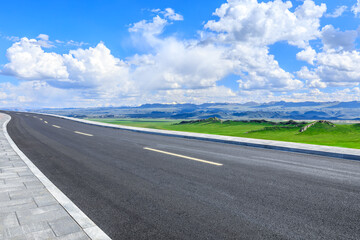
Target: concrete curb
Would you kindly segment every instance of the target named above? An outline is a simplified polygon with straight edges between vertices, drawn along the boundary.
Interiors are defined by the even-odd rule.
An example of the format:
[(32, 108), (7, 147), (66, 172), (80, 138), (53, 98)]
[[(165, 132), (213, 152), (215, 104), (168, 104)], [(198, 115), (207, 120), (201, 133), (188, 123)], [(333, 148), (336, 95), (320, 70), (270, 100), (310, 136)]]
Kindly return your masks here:
[(17, 146), (13, 141), (7, 131), (7, 124), (11, 121), (11, 116), (6, 114), (10, 118), (4, 122), (3, 126), (3, 131), (6, 138), (9, 143), (13, 149), (19, 156), (34, 174), (54, 197), (59, 203), (79, 225), (89, 237), (90, 239), (97, 240), (107, 240), (111, 239), (107, 234), (102, 231), (92, 220), (88, 217), (63, 193), (38, 169), (31, 161)]
[(207, 134), (164, 130), (134, 127), (119, 125), (103, 123), (69, 117), (61, 116), (52, 114), (38, 113), (33, 112), (36, 114), (55, 117), (79, 122), (91, 125), (101, 126), (105, 127), (125, 130), (129, 131), (160, 135), (167, 136), (201, 140), (233, 144), (245, 146), (263, 148), (283, 151), (301, 153), (346, 159), (360, 161), (360, 149), (355, 149), (339, 147), (334, 147), (318, 145), (298, 143), (278, 141), (247, 138)]

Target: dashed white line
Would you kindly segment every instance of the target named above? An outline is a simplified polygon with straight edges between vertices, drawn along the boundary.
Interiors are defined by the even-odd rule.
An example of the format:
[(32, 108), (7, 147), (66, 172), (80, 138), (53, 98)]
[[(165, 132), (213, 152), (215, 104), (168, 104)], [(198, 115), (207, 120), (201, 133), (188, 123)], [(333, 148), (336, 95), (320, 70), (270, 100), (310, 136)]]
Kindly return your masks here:
[(56, 128), (60, 128), (62, 127), (55, 125), (51, 125)]
[(42, 121), (44, 119), (40, 118), (38, 118)]
[(200, 162), (209, 164), (219, 166), (223, 166), (223, 164), (210, 161), (208, 161), (196, 158), (190, 157), (183, 155), (172, 153), (164, 151), (151, 148), (145, 147), (143, 148), (146, 150), (148, 150), (161, 153), (174, 156), (187, 159)]
[(74, 131), (75, 133), (87, 136), (94, 136), (91, 134), (85, 133), (77, 131)]
[(46, 124), (48, 124), (48, 122), (46, 121), (43, 122)]

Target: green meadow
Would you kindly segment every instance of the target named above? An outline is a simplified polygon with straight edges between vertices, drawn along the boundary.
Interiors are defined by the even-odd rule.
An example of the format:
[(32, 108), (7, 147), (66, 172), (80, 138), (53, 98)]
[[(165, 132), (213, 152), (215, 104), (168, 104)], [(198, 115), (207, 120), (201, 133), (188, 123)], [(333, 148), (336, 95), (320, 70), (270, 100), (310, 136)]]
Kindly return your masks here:
[(310, 123), (298, 122), (291, 121), (285, 122), (253, 121), (221, 121), (217, 119), (211, 119), (199, 121), (184, 121), (185, 123), (180, 124), (181, 121), (176, 120), (158, 119), (88, 119), (90, 120), (114, 124), (139, 127), (189, 132), (203, 133), (221, 135), (273, 140), (293, 142), (332, 146), (335, 146), (360, 149), (360, 124), (337, 124), (331, 125), (323, 123), (317, 123), (313, 126), (304, 132), (300, 132), (301, 128)]

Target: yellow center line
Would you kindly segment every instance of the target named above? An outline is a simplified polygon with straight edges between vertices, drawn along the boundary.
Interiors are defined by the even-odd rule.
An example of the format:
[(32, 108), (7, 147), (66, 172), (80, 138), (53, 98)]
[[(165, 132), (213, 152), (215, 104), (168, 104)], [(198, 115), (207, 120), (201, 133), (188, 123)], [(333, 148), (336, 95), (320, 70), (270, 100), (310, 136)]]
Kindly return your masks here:
[(168, 152), (164, 151), (151, 148), (145, 147), (143, 148), (146, 150), (148, 150), (161, 153), (174, 156), (187, 159), (191, 160), (205, 163), (218, 166), (223, 166), (223, 164), (209, 161), (204, 160), (196, 158), (186, 156), (178, 154)]
[(51, 125), (56, 128), (60, 128), (62, 127), (55, 125)]
[(49, 122), (45, 121), (43, 122), (47, 124)]
[(77, 131), (74, 131), (75, 133), (87, 136), (94, 136), (91, 134), (85, 133)]

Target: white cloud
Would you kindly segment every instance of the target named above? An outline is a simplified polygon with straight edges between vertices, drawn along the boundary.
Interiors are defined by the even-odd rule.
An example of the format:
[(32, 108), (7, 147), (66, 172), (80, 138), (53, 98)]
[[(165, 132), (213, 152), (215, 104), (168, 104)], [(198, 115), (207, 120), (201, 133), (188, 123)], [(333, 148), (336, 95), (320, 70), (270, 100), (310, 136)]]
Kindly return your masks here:
[(339, 53), (337, 52), (331, 51), (320, 53), (318, 55), (318, 67), (316, 70), (317, 73), (324, 82), (339, 83), (338, 85), (355, 82), (356, 83), (360, 82), (360, 74), (359, 70), (360, 62), (360, 52), (353, 50), (355, 51), (344, 51)]
[[(81, 47), (85, 45), (88, 45), (88, 43), (82, 42), (84, 41), (79, 42), (72, 40), (70, 40), (66, 42), (66, 45), (74, 46), (79, 47)], [(55, 40), (59, 42), (57, 43), (64, 43), (58, 40)]]
[(167, 20), (162, 18), (159, 16), (155, 16), (152, 20), (152, 21), (143, 20), (133, 24), (129, 29), (129, 32), (140, 33), (142, 33), (150, 35), (158, 35), (162, 33), (164, 29), (164, 27), (168, 24)]
[(153, 17), (152, 21), (143, 20), (136, 23), (132, 24), (128, 30), (131, 33), (132, 37), (132, 43), (136, 46), (142, 48), (152, 47), (153, 46), (159, 44), (159, 40), (157, 36), (163, 33), (164, 29), (169, 23), (166, 19), (159, 17), (161, 16), (156, 16), (154, 17)]
[(49, 41), (49, 36), (45, 34), (40, 34), (37, 36), (37, 40), (38, 39), (45, 41)]
[(299, 60), (305, 61), (312, 65), (314, 64), (314, 60), (316, 59), (316, 51), (310, 46), (307, 47), (307, 48), (296, 54), (296, 58)]
[(358, 16), (360, 12), (360, 0), (357, 0), (357, 3), (352, 6), (351, 11), (355, 14), (353, 15)]
[(340, 101), (359, 101), (360, 99), (360, 90), (357, 86), (353, 88), (346, 88), (341, 90), (337, 90), (332, 92), (323, 92), (318, 89), (313, 89), (308, 92), (304, 93), (294, 93), (288, 96), (286, 96), (282, 97), (282, 100), (287, 101), (295, 101), (299, 102), (308, 101), (325, 102)]
[[(14, 43), (7, 51), (8, 63), (3, 66), (1, 73), (17, 77), (22, 80), (18, 86), (0, 84), (0, 102), (22, 102), (24, 106), (40, 102), (40, 96), (51, 105), (63, 98), (79, 106), (98, 105), (140, 104), (146, 102), (192, 102), (197, 103), (213, 101), (236, 102), (253, 101), (270, 101), (282, 99), (301, 99), (306, 97), (313, 98), (318, 93), (323, 100), (333, 95), (318, 90), (330, 86), (353, 87), (360, 83), (360, 75), (357, 69), (360, 64), (360, 54), (355, 48), (356, 31), (341, 31), (328, 24), (320, 30), (320, 19), (326, 11), (326, 4), (317, 5), (311, 0), (306, 0), (294, 10), (290, 1), (274, 0), (260, 3), (256, 0), (229, 0), (213, 13), (219, 19), (207, 21), (198, 39), (181, 39), (163, 34), (165, 27), (184, 18), (171, 8), (151, 10), (157, 15), (149, 20), (143, 20), (130, 25), (129, 31), (133, 41), (145, 47), (145, 54), (136, 54), (123, 59), (114, 56), (102, 42), (94, 47), (84, 47), (85, 43), (81, 42), (56, 40), (52, 43), (48, 35), (42, 33), (35, 39), (13, 39)], [(300, 71), (293, 73), (284, 71), (269, 50), (271, 45), (278, 42), (285, 42), (300, 48), (295, 57), (312, 65), (311, 67), (302, 67)], [(218, 82), (230, 74), (238, 76), (238, 89), (232, 90), (223, 86), (218, 86)], [(54, 45), (82, 47), (63, 55), (46, 49)], [(323, 44), (322, 48), (309, 41), (320, 39)], [(340, 96), (344, 96), (345, 92), (338, 92)]]
[(81, 88), (96, 89), (99, 94), (103, 97), (115, 97), (130, 91), (131, 85), (129, 81), (129, 70), (127, 64), (123, 61), (113, 56), (108, 48), (103, 43), (99, 43), (95, 48), (71, 50), (68, 54), (63, 54), (63, 60), (69, 74), (68, 78), (64, 81), (48, 82), (52, 85), (65, 88)]
[(49, 86), (46, 82), (38, 81), (24, 81), (17, 85), (14, 85), (10, 83), (0, 83), (0, 89), (1, 95), (5, 95), (7, 98), (0, 98), (0, 106), (3, 107), (23, 107), (23, 108), (36, 106), (41, 107), (70, 107), (75, 105), (73, 104), (81, 104), (81, 101), (76, 101), (78, 100), (75, 96), (76, 94), (71, 90), (60, 89)]
[(325, 16), (331, 18), (336, 18), (342, 16), (342, 14), (346, 11), (348, 7), (344, 5), (340, 6), (338, 6), (334, 11), (334, 12), (326, 14)]
[(203, 42), (214, 42), (217, 44), (223, 44), (227, 48), (225, 53), (234, 63), (234, 73), (239, 75), (239, 85), (240, 89), (252, 90), (259, 89), (270, 89), (273, 91), (285, 91), (302, 88), (303, 83), (292, 75), (280, 67), (274, 56), (269, 54), (269, 45), (279, 42), (285, 41), (292, 45), (307, 49), (299, 54), (297, 57), (313, 63), (316, 54), (309, 45), (309, 40), (317, 39), (321, 34), (319, 30), (320, 24), (320, 18), (326, 10), (326, 4), (316, 5), (313, 1), (307, 0), (293, 11), (291, 11), (292, 5), (290, 1), (285, 2), (281, 1), (271, 1), (259, 3), (257, 0), (231, 0), (223, 4), (213, 14), (220, 19), (208, 21), (205, 25), (205, 29), (212, 31), (212, 33), (205, 32), (201, 33)]
[(324, 81), (323, 83), (318, 75), (318, 74), (313, 71), (311, 71), (305, 66), (303, 66), (300, 71), (299, 71), (296, 73), (299, 78), (302, 79), (306, 80), (306, 86), (310, 88), (326, 88), (327, 86), (327, 85)]
[(360, 52), (354, 50), (352, 51), (343, 51), (339, 52), (332, 50), (328, 50), (330, 51), (322, 52), (317, 54), (317, 61), (316, 66), (313, 70), (309, 70), (307, 67), (303, 67), (296, 75), (300, 78), (306, 80), (309, 87), (314, 87), (323, 88), (329, 86), (341, 87), (346, 86), (357, 86), (360, 82), (360, 73), (358, 69), (360, 65)]
[(133, 24), (131, 24), (128, 30), (132, 35), (132, 41), (134, 45), (140, 47), (140, 48), (153, 47), (158, 44), (161, 44), (161, 40), (160, 42), (158, 36), (163, 33), (165, 27), (173, 23), (173, 21), (179, 21), (183, 20), (183, 16), (177, 13), (171, 8), (167, 8), (163, 11), (159, 9), (154, 9), (150, 11), (158, 14), (149, 21), (147, 20), (142, 20)]
[(242, 44), (238, 44), (228, 51), (229, 57), (234, 63), (235, 72), (241, 77), (239, 81), (238, 79), (240, 89), (245, 89), (249, 90), (254, 89), (270, 89), (273, 91), (281, 91), (301, 88), (303, 84), (301, 81), (294, 79), (293, 75), (283, 70), (275, 59), (273, 55), (270, 55), (267, 48)]
[(118, 96), (130, 90), (130, 86), (128, 74), (129, 70), (127, 64), (112, 55), (109, 50), (103, 43), (99, 43), (95, 48), (72, 50), (67, 54), (61, 55), (53, 52), (49, 53), (43, 51), (37, 40), (24, 38), (20, 42), (14, 43), (7, 51), (7, 57), (9, 61), (4, 67), (1, 73), (15, 76), (20, 79), (29, 80), (40, 80), (45, 81), (51, 86), (64, 89), (87, 89), (88, 94), (93, 94), (104, 97), (110, 97)]
[[(155, 55), (150, 55), (136, 56), (130, 61), (137, 62), (141, 62), (132, 75), (137, 79), (148, 78), (147, 82), (144, 86), (157, 88), (159, 83), (163, 89), (172, 88), (200, 88), (213, 86), (224, 77), (231, 73), (238, 74), (241, 78), (239, 81), (239, 87), (243, 89), (263, 89), (270, 88), (276, 91), (294, 89), (301, 87), (302, 85), (301, 81), (294, 79), (292, 75), (283, 70), (273, 56), (269, 54), (268, 48), (264, 46), (254, 46), (253, 43), (233, 43), (230, 45), (220, 39), (200, 41), (196, 40), (186, 41), (180, 41), (171, 37), (163, 39), (159, 37), (159, 33), (163, 31), (163, 27), (167, 24), (166, 20), (157, 16), (151, 21), (142, 21), (133, 25), (128, 31), (135, 32), (142, 31), (141, 35), (134, 39), (135, 42), (140, 42), (143, 44), (150, 44)], [(161, 30), (154, 31), (154, 25)], [(159, 22), (163, 24), (155, 24)]]
[(9, 63), (5, 64), (3, 70), (1, 71), (3, 74), (12, 75), (22, 79), (65, 79), (69, 76), (63, 62), (63, 58), (59, 55), (55, 53), (46, 53), (41, 47), (37, 40), (33, 39), (23, 38), (18, 42), (14, 43), (7, 51), (7, 56)]
[(178, 21), (182, 21), (184, 19), (183, 16), (177, 13), (175, 13), (175, 11), (171, 8), (166, 8), (164, 12), (164, 17), (170, 19), (168, 20)]
[(39, 34), (36, 38), (38, 39), (36, 43), (37, 44), (42, 47), (46, 48), (50, 48), (54, 47), (53, 43), (49, 40), (49, 36), (45, 34)]
[(184, 20), (183, 16), (182, 15), (175, 12), (174, 9), (170, 8), (166, 8), (165, 10), (162, 10), (158, 8), (156, 9), (152, 9), (151, 12), (156, 13), (161, 15), (166, 19), (173, 21), (180, 21)]
[(93, 99), (98, 98), (111, 100), (126, 97), (145, 95), (149, 92), (176, 89), (203, 89), (216, 87), (216, 82), (226, 76), (232, 68), (232, 62), (223, 56), (223, 49), (210, 44), (206, 45), (200, 45), (196, 42), (179, 41), (172, 37), (164, 39), (156, 39), (159, 43), (156, 47), (155, 54), (136, 55), (129, 58), (125, 61), (113, 56), (108, 48), (102, 42), (93, 48), (72, 50), (67, 54), (60, 55), (53, 52), (49, 53), (43, 51), (35, 39), (24, 38), (8, 49), (7, 55), (9, 62), (4, 67), (1, 73), (15, 76), (24, 80), (40, 80), (55, 88), (76, 90), (86, 98)]
[(355, 41), (358, 35), (358, 32), (354, 30), (350, 31), (347, 31), (343, 32), (338, 29), (336, 29), (331, 25), (327, 25), (322, 28), (321, 33), (321, 38), (324, 45), (324, 49), (327, 50), (331, 49), (340, 50), (351, 50), (355, 48)]
[(137, 55), (130, 59), (130, 63), (135, 65), (132, 77), (136, 82), (139, 79), (147, 79), (143, 83), (141, 87), (147, 89), (176, 89), (181, 88), (190, 89), (203, 88), (215, 86), (216, 82), (226, 76), (232, 68), (232, 62), (223, 56), (223, 50), (212, 45), (198, 45), (179, 41), (173, 38), (169, 38), (162, 41), (157, 47), (155, 55)]
[(5, 36), (5, 40), (6, 39), (10, 41), (15, 42), (20, 41), (20, 38), (16, 36)]
[(218, 33), (220, 38), (228, 41), (251, 42), (254, 44), (265, 46), (281, 41), (286, 41), (290, 44), (304, 48), (308, 45), (308, 41), (317, 38), (320, 34), (319, 29), (320, 25), (319, 18), (323, 15), (326, 10), (326, 4), (317, 5), (311, 0), (305, 0), (303, 4), (296, 8), (292, 13), (289, 9), (293, 7), (290, 1), (284, 2), (279, 0), (259, 3), (257, 0), (228, 0), (228, 2), (221, 5), (214, 14), (220, 18), (218, 21), (213, 20), (209, 21), (205, 24), (205, 28)]
[(230, 89), (223, 86), (214, 86), (214, 87), (198, 89), (176, 89), (160, 91), (154, 94), (149, 95), (145, 95), (137, 98), (138, 103), (142, 103), (152, 101), (150, 102), (173, 103), (173, 102), (180, 103), (200, 103), (217, 101), (218, 102), (237, 102), (241, 101), (237, 94)]

